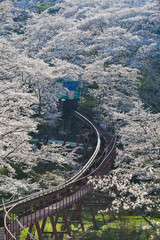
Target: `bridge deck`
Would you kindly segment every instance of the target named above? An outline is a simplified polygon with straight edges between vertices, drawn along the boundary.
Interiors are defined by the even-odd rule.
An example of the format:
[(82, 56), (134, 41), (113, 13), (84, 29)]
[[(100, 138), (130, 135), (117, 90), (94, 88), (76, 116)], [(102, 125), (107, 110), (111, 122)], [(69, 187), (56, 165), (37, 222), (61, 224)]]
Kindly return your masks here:
[[(93, 188), (92, 187), (88, 185), (87, 188), (85, 185), (82, 189), (67, 197), (62, 200), (51, 205), (42, 209), (38, 210), (35, 212), (31, 214), (25, 216), (18, 221), (22, 224), (22, 225), (26, 227), (31, 225), (40, 220), (43, 219), (48, 216), (51, 216), (57, 212), (58, 212), (72, 205), (72, 204), (77, 202), (80, 201), (80, 200), (91, 192)], [(13, 227), (12, 223), (9, 227), (11, 231), (12, 233), (13, 231)], [(1, 240), (1, 237), (0, 239)]]
[[(60, 201), (43, 209), (39, 210), (36, 212), (34, 212), (34, 213), (24, 217), (24, 223), (26, 226), (28, 222), (30, 223), (34, 223), (37, 219), (39, 220), (44, 218), (46, 215), (47, 212), (47, 216), (50, 216), (72, 205), (73, 203), (77, 202), (88, 194), (91, 190), (91, 188), (84, 188), (86, 189), (82, 189)], [(21, 219), (20, 222), (23, 222), (23, 219)]]
[[(44, 225), (47, 217), (52, 217), (56, 213), (58, 215), (61, 210), (64, 215), (64, 219), (66, 223), (67, 232), (70, 237), (69, 223), (65, 216), (64, 209), (66, 209), (73, 205), (78, 205), (77, 202), (83, 202), (84, 197), (88, 196), (89, 197), (93, 190), (93, 186), (87, 183), (87, 176), (93, 175), (102, 176), (108, 172), (110, 166), (114, 159), (115, 143), (114, 138), (109, 135), (106, 131), (97, 124), (91, 122), (86, 118), (77, 112), (75, 112), (78, 117), (86, 123), (95, 131), (97, 138), (97, 144), (95, 149), (89, 160), (83, 168), (78, 173), (62, 186), (58, 189), (38, 195), (32, 196), (33, 198), (21, 200), (20, 203), (15, 204), (8, 212), (18, 217), (19, 224), (17, 224), (17, 219), (15, 218), (7, 222), (7, 215), (5, 215), (5, 227), (7, 232), (6, 237), (7, 240), (14, 239), (16, 240), (16, 235), (20, 233), (24, 229), (21, 229), (22, 225), (25, 228), (29, 227), (29, 232), (31, 232), (34, 224), (35, 224), (40, 238), (38, 239), (43, 239), (41, 230), (38, 222), (43, 219)], [(106, 154), (102, 154), (98, 159), (98, 168), (95, 163), (95, 169), (93, 172), (93, 164), (96, 158), (101, 151), (101, 144), (100, 135), (102, 136), (107, 146), (107, 150)], [(79, 221), (82, 229), (84, 232), (84, 228), (80, 214), (80, 210), (78, 206), (76, 212), (79, 216)], [(57, 233), (56, 226), (52, 223), (53, 231), (55, 234), (55, 239), (58, 240), (59, 239)], [(93, 210), (90, 204), (90, 212), (91, 212), (94, 224), (96, 227), (96, 222)], [(4, 240), (4, 230), (0, 230), (0, 239)], [(54, 194), (52, 199), (52, 193)], [(103, 144), (102, 147), (103, 150)]]

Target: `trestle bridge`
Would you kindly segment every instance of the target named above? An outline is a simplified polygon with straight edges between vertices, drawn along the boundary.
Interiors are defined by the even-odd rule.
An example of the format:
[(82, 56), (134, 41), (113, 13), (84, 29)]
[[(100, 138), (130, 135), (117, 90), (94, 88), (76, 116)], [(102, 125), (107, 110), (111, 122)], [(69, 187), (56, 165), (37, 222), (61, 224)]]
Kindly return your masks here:
[[(47, 233), (50, 239), (56, 239), (54, 240), (62, 239), (66, 234), (72, 238), (72, 225), (77, 222), (83, 234), (85, 231), (85, 225), (83, 220), (82, 211), (86, 209), (87, 213), (91, 215), (95, 229), (97, 224), (93, 209), (93, 204), (96, 204), (101, 210), (104, 205), (106, 208), (108, 200), (107, 195), (102, 199), (94, 189), (91, 183), (88, 183), (88, 177), (100, 176), (102, 177), (108, 173), (113, 162), (114, 161), (116, 145), (116, 140), (115, 136), (111, 136), (108, 132), (101, 127), (78, 112), (74, 111), (73, 116), (85, 125), (93, 133), (87, 139), (84, 145), (83, 159), (85, 159), (87, 155), (87, 150), (90, 144), (92, 148), (89, 158), (79, 172), (73, 176), (67, 181), (59, 186), (30, 195), (22, 199), (9, 203), (6, 207), (6, 211), (4, 215), (4, 228), (0, 230), (0, 240), (9, 240), (22, 239), (19, 234), (23, 231), (26, 231), (26, 235), (25, 239), (37, 239), (44, 240)], [(71, 123), (69, 119), (66, 129), (66, 133), (64, 139), (64, 145), (66, 141)], [(80, 130), (77, 141), (77, 147), (82, 139), (82, 127)], [(51, 227), (50, 231), (45, 229), (46, 223), (50, 222)], [(63, 223), (61, 229), (57, 228), (59, 222)], [(32, 231), (36, 229), (37, 235), (35, 236)], [(105, 224), (104, 214), (102, 212), (102, 218)], [(90, 139), (94, 137), (94, 142)]]

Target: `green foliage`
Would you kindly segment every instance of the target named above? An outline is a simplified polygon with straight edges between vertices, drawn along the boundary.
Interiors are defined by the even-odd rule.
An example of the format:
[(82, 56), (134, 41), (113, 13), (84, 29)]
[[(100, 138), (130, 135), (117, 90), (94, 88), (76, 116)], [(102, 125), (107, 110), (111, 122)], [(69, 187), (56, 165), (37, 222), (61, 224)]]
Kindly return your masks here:
[(87, 53), (85, 53), (85, 56), (87, 57), (94, 56), (92, 57), (97, 57), (98, 56), (98, 52), (96, 50), (92, 50)]
[(8, 176), (9, 170), (5, 167), (1, 168), (0, 169), (0, 175), (4, 175)]
[(40, 5), (36, 7), (36, 12), (40, 14), (42, 12), (48, 8), (52, 6), (53, 5), (47, 5), (49, 4), (45, 5)]
[(78, 111), (79, 111), (83, 114), (91, 119), (93, 119), (95, 115), (95, 112), (93, 108), (97, 106), (98, 104), (98, 100), (93, 97), (95, 96), (87, 95), (82, 99), (81, 103), (79, 103), (78, 107)]
[(126, 218), (120, 218), (119, 222), (117, 224), (117, 234), (115, 234), (117, 239), (118, 239), (129, 240), (127, 239), (133, 240), (137, 239), (138, 235), (136, 223), (135, 221), (128, 221), (128, 219)]
[(146, 69), (143, 69), (143, 70), (138, 78), (139, 82), (135, 85), (139, 88), (138, 89), (142, 91), (143, 90), (148, 90), (150, 88), (148, 76), (149, 73), (148, 72)]
[[(87, 228), (87, 233), (83, 234), (79, 232), (74, 233), (72, 240), (95, 240), (93, 239), (101, 240), (152, 240), (150, 239), (159, 240), (160, 238), (160, 237), (157, 230), (149, 227), (149, 229), (147, 223), (140, 217), (134, 216), (136, 217), (129, 216), (125, 216), (127, 217), (116, 218), (116, 220), (112, 222), (108, 223), (101, 228), (103, 229), (96, 230), (92, 227)], [(143, 229), (142, 226), (146, 226), (146, 229)]]
[(5, 3), (2, 7), (3, 11), (5, 9), (7, 5)]
[[(93, 220), (91, 214), (88, 214), (88, 211), (82, 211), (81, 214), (83, 221), (85, 232), (82, 232), (80, 223), (78, 221), (71, 224), (72, 237), (67, 236), (66, 234), (62, 235), (59, 235), (60, 239), (67, 240), (106, 240), (159, 240), (160, 238), (159, 234), (156, 228), (154, 229), (140, 216), (124, 216), (122, 212), (121, 217), (110, 215), (104, 215), (106, 224), (103, 223), (102, 215), (98, 212), (98, 208), (94, 207), (93, 209), (97, 225), (96, 230), (93, 224)], [(47, 232), (43, 235), (43, 239), (51, 239), (51, 237), (52, 227), (49, 217), (48, 216), (45, 227), (44, 232)], [(61, 211), (58, 218), (58, 221), (56, 225), (57, 231), (64, 231), (63, 216)], [(26, 233), (24, 230), (20, 235), (18, 239), (25, 239)], [(32, 232), (33, 236), (37, 236), (37, 232), (35, 227)], [(155, 220), (155, 222), (159, 222), (159, 218), (149, 218), (149, 220)], [(68, 213), (68, 219), (71, 219), (72, 212), (70, 210)], [(42, 225), (42, 219), (38, 224)], [(56, 217), (54, 215), (54, 220)]]

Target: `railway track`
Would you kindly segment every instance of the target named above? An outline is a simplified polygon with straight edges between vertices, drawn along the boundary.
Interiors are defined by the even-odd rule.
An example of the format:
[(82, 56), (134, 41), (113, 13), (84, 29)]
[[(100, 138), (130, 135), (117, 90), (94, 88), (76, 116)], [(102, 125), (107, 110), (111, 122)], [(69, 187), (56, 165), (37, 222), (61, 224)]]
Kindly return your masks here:
[[(26, 239), (44, 239), (45, 229), (45, 225), (48, 218), (52, 226), (51, 238), (49, 239), (54, 239), (58, 240), (61, 233), (63, 232), (58, 232), (57, 226), (58, 218), (59, 214), (61, 213), (65, 230), (62, 234), (67, 234), (70, 236), (72, 235), (71, 228), (71, 221), (73, 217), (70, 211), (76, 213), (79, 222), (83, 232), (84, 232), (84, 227), (81, 215), (81, 211), (84, 199), (92, 195), (93, 189), (92, 183), (88, 184), (88, 176), (102, 176), (107, 174), (114, 159), (115, 153), (116, 142), (115, 138), (109, 135), (105, 130), (95, 123), (89, 120), (84, 116), (76, 111), (72, 114), (83, 122), (94, 131), (96, 138), (96, 145), (93, 152), (91, 156), (87, 162), (80, 171), (63, 184), (48, 190), (42, 191), (38, 193), (29, 196), (18, 201), (11, 202), (6, 206), (7, 210), (4, 217), (4, 229), (0, 231), (0, 239), (10, 240), (13, 239), (20, 239), (19, 236), (20, 232), (27, 228), (27, 235)], [(38, 238), (32, 235), (33, 226), (35, 226), (37, 231)], [(93, 219), (94, 225), (96, 225), (96, 223), (92, 209), (92, 207), (90, 204), (90, 208)], [(107, 151), (103, 150), (106, 145), (107, 147)], [(103, 148), (102, 147), (101, 139), (103, 139)], [(3, 233), (5, 228), (5, 234)]]

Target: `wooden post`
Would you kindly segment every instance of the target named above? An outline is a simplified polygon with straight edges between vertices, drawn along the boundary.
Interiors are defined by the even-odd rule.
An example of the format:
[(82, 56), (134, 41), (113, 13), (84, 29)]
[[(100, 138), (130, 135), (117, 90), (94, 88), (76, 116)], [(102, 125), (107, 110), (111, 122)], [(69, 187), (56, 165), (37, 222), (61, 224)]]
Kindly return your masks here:
[(55, 240), (59, 240), (58, 233), (57, 234), (56, 224), (54, 220), (53, 216), (49, 216), (52, 226), (53, 231), (55, 236)]
[(56, 225), (59, 217), (59, 213), (61, 212), (57, 212), (57, 214), (55, 219), (55, 223)]
[(75, 203), (78, 216), (80, 224), (81, 224), (82, 231), (84, 232), (84, 230), (85, 232), (84, 227), (81, 215), (79, 208), (78, 203)]
[(63, 212), (63, 217), (66, 227), (68, 235), (71, 236), (71, 232), (70, 227), (68, 222), (67, 217), (65, 210), (63, 210), (62, 214)]
[(47, 218), (44, 218), (42, 223), (41, 230), (43, 234), (44, 231)]
[(43, 240), (42, 233), (40, 226), (38, 221), (35, 223), (38, 234), (38, 238), (39, 240)]
[(88, 199), (90, 210), (92, 217), (95, 229), (96, 228), (98, 228), (94, 214), (94, 213), (91, 203), (90, 198), (88, 198)]
[[(31, 224), (29, 227), (29, 231), (27, 232), (31, 233), (32, 231), (33, 225), (35, 224)], [(30, 240), (31, 238), (30, 239), (30, 234), (27, 234), (27, 236), (26, 240)]]

